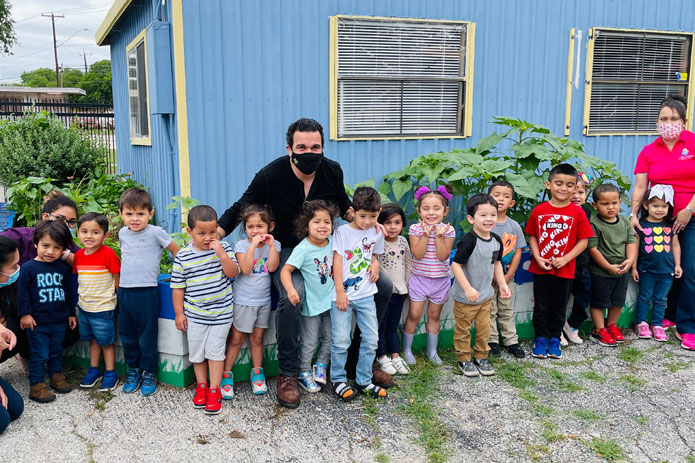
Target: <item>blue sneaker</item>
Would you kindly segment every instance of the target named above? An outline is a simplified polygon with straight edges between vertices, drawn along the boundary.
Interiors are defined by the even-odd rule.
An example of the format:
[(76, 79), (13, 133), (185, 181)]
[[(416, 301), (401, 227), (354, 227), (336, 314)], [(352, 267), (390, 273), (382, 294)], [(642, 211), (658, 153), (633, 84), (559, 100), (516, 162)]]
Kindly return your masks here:
[(156, 375), (152, 372), (147, 371), (143, 371), (142, 380), (141, 392), (142, 396), (149, 396), (155, 393), (157, 389), (156, 379)]
[(80, 386), (84, 388), (90, 388), (95, 386), (99, 379), (102, 375), (100, 371), (97, 368), (91, 367), (87, 370), (86, 374), (80, 383)]
[(233, 379), (233, 375), (232, 371), (223, 372), (223, 376), (221, 382), (220, 388), (221, 394), (222, 399), (226, 400), (230, 400), (234, 398)]
[(263, 368), (253, 368), (250, 373), (250, 380), (252, 384), (252, 389), (254, 394), (258, 395), (267, 393), (267, 387), (264, 374)]
[(116, 389), (118, 381), (118, 376), (114, 370), (107, 370), (104, 374), (101, 384), (98, 390), (101, 392), (112, 391)]
[(298, 385), (303, 389), (311, 393), (315, 393), (320, 392), (321, 388), (314, 380), (312, 372), (308, 371), (300, 373), (298, 380)]
[(136, 391), (140, 386), (142, 376), (138, 368), (129, 368), (127, 371), (126, 381), (123, 387), (123, 393), (132, 393)]
[(326, 365), (318, 361), (313, 367), (313, 373), (314, 379), (317, 384), (323, 385), (327, 385), (327, 369)]
[(551, 337), (549, 341), (547, 352), (547, 356), (550, 358), (561, 359), (562, 357), (562, 353), (560, 339), (555, 337)]
[(544, 337), (537, 337), (534, 339), (534, 343), (532, 351), (532, 356), (536, 358), (546, 358), (548, 347), (548, 339)]

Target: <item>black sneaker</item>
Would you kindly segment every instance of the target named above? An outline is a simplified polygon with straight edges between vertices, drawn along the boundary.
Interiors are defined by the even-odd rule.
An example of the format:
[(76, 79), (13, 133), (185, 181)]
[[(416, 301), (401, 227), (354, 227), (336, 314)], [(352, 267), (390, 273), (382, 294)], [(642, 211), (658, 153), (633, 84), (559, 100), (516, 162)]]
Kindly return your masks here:
[(458, 366), (464, 375), (468, 377), (474, 377), (479, 376), (480, 373), (478, 369), (471, 361), (464, 361), (466, 362), (459, 361)]
[(474, 358), (474, 364), (479, 371), (481, 375), (486, 376), (491, 376), (495, 374), (495, 371), (488, 361), (487, 359), (480, 359)]
[(498, 343), (488, 343), (490, 349), (489, 354), (490, 355), (498, 358), (501, 356), (501, 352), (500, 347)]
[(505, 346), (505, 350), (510, 354), (517, 358), (525, 358), (526, 355), (525, 352), (518, 343), (507, 346)]

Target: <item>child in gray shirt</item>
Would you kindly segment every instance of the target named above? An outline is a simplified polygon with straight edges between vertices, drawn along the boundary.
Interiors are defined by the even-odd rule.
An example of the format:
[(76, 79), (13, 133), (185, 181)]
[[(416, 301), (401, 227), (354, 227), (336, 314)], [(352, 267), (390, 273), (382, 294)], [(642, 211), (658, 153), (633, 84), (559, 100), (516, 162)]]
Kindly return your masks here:
[[(455, 325), (454, 332), (454, 343), (459, 367), (465, 376), (494, 375), (494, 370), (487, 360), (489, 348), (491, 299), (494, 293), (492, 285), (493, 276), (499, 287), (500, 297), (510, 298), (510, 290), (505, 280), (501, 262), (503, 246), (499, 237), (491, 232), (496, 224), (498, 204), (490, 195), (481, 193), (470, 197), (467, 206), (467, 219), (472, 225), (472, 230), (461, 239), (452, 263), (452, 269), (455, 279), (453, 289)], [(471, 361), (470, 328), (475, 321), (476, 333), (473, 361)]]

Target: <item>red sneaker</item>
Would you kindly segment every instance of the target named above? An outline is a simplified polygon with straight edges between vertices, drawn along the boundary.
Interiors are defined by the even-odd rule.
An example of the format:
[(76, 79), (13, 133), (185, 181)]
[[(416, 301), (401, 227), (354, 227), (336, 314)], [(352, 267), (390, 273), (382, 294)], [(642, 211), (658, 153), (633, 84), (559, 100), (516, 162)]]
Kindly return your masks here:
[(208, 385), (205, 383), (199, 383), (196, 388), (195, 395), (193, 399), (193, 404), (194, 408), (201, 408), (205, 407), (208, 400)]
[(610, 347), (614, 347), (618, 345), (615, 340), (610, 333), (606, 328), (603, 328), (598, 331), (594, 329), (591, 334), (589, 338), (600, 345)]
[(624, 338), (620, 330), (617, 325), (613, 323), (613, 324), (608, 324), (607, 329), (611, 335), (617, 343), (622, 343), (624, 342)]
[(211, 388), (207, 395), (207, 402), (205, 405), (205, 414), (209, 414), (211, 415), (220, 413), (221, 409), (221, 393), (220, 389), (216, 388)]

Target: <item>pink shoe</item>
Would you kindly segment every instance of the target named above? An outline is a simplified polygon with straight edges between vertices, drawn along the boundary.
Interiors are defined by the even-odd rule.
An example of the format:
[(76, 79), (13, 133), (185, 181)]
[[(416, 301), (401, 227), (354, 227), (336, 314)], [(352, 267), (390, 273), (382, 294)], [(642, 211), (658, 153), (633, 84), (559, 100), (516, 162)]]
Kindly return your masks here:
[(661, 342), (665, 342), (668, 341), (668, 337), (663, 327), (661, 326), (653, 326), (652, 328), (653, 332), (653, 336), (654, 340)]
[(682, 338), (681, 347), (688, 350), (695, 351), (695, 334), (685, 333), (680, 335)]
[[(647, 322), (640, 322), (636, 327), (636, 333), (639, 339), (651, 339), (652, 337), (652, 333)], [(662, 331), (663, 333), (663, 328)]]
[(673, 322), (665, 318), (664, 317), (662, 325), (664, 329), (671, 328), (675, 328), (676, 326), (677, 325)]

